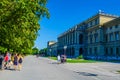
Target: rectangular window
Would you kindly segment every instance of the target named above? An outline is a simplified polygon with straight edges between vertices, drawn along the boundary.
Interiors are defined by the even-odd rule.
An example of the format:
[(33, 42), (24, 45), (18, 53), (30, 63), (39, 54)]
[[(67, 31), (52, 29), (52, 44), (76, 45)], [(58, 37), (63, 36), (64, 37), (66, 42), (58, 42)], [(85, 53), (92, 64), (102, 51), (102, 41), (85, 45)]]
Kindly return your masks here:
[(86, 56), (88, 53), (88, 51), (86, 47), (85, 50)]
[(110, 27), (110, 31), (112, 28), (113, 27)]
[(95, 42), (98, 42), (98, 33), (96, 33), (94, 34)]
[(93, 25), (91, 20), (90, 25), (91, 27)]
[(119, 48), (116, 48), (116, 56), (119, 56)]
[(99, 24), (97, 22), (97, 18), (95, 21), (95, 25)]
[(99, 19), (97, 19), (95, 20), (95, 24), (96, 26), (99, 22), (98, 23)]
[(91, 26), (89, 21), (88, 26), (89, 28)]
[(120, 27), (120, 24), (117, 26)]
[(110, 33), (110, 41), (113, 41), (113, 33)]
[(93, 22), (93, 25), (95, 25), (95, 19)]
[(89, 51), (91, 55), (92, 53), (92, 48), (89, 48)]
[(106, 42), (108, 42), (108, 35), (106, 33), (105, 38)]
[(95, 39), (95, 43), (96, 41), (96, 36), (94, 37)]
[(89, 36), (90, 42), (91, 44), (92, 42), (92, 40), (93, 36), (91, 32)]
[(105, 56), (109, 55), (108, 54), (108, 48), (106, 48), (105, 51)]
[(94, 53), (97, 54), (97, 47), (94, 48)]
[(115, 28), (118, 28), (118, 25), (115, 25)]
[(75, 32), (73, 32), (73, 45), (75, 42)]
[(84, 28), (88, 28), (88, 24), (86, 24), (85, 23)]
[(119, 32), (115, 32), (115, 40), (119, 40)]
[(110, 54), (112, 57), (113, 52), (113, 48), (110, 48)]
[(90, 37), (90, 43), (92, 43), (92, 37)]

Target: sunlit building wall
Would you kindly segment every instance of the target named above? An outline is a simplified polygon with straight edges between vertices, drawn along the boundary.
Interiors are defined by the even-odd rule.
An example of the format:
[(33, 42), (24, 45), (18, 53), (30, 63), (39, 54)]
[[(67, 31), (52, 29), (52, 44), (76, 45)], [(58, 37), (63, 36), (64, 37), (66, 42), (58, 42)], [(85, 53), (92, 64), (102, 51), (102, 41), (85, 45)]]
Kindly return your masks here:
[(60, 54), (64, 54), (68, 56), (69, 57), (77, 57), (81, 55), (82, 55), (87, 59), (117, 59), (117, 61), (120, 57), (120, 20), (119, 16), (111, 15), (100, 12), (95, 15), (84, 21), (79, 24), (76, 25), (66, 31), (65, 32), (58, 36), (57, 53)]

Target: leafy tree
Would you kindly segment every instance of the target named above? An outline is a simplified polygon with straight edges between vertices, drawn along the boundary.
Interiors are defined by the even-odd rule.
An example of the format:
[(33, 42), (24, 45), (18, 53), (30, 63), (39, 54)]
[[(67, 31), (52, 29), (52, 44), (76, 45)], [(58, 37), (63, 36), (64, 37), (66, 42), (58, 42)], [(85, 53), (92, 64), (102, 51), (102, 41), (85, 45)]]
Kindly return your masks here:
[(47, 48), (44, 48), (40, 50), (39, 53), (41, 55), (47, 56)]
[(32, 52), (34, 55), (39, 54), (39, 49), (35, 47), (35, 48), (32, 49)]
[(32, 47), (34, 46), (34, 42), (38, 35), (38, 30), (40, 29), (40, 25), (38, 24), (38, 20), (42, 20), (40, 19), (45, 16), (45, 17), (49, 18), (49, 13), (47, 8), (46, 7), (47, 0), (0, 0), (0, 46), (5, 48), (15, 50), (13, 51), (23, 52), (27, 52), (31, 51)]

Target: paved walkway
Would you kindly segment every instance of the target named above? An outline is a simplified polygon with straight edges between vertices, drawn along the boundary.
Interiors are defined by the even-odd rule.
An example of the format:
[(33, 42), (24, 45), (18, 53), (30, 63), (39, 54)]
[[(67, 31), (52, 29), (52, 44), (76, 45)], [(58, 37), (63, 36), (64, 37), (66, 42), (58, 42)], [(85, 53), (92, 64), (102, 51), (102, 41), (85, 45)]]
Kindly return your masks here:
[(34, 56), (28, 56), (24, 59), (23, 68), (21, 71), (16, 71), (6, 70), (0, 71), (0, 80), (120, 80), (120, 74), (116, 73), (116, 70), (120, 70), (120, 64), (112, 63), (87, 63), (71, 64), (56, 64), (56, 61), (50, 60), (49, 59), (40, 57), (41, 58), (37, 58)]

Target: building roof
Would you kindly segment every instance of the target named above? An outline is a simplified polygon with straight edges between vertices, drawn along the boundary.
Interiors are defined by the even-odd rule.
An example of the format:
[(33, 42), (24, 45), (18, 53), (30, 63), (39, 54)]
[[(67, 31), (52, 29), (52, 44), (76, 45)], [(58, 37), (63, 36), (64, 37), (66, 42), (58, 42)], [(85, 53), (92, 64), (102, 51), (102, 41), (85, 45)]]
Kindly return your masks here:
[[(112, 26), (112, 25), (116, 24), (120, 24), (120, 17), (119, 17), (117, 18), (116, 18), (104, 24), (106, 26)], [(113, 24), (113, 23), (114, 23), (115, 24)]]

